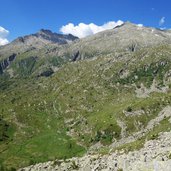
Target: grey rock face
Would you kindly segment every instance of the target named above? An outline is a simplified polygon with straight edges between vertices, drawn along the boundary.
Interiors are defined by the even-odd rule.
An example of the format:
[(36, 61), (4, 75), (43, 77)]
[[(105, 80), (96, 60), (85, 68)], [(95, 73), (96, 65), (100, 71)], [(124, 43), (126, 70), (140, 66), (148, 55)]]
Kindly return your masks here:
[[(31, 40), (29, 39), (35, 39), (37, 38), (38, 40), (42, 40), (41, 39), (48, 43), (48, 42), (51, 43), (64, 44), (68, 44), (66, 43), (71, 42), (77, 39), (78, 39), (78, 38), (70, 34), (69, 35), (65, 35), (54, 33), (53, 32), (49, 30), (41, 29), (40, 31), (34, 34), (29, 35), (22, 37), (17, 38), (19, 39), (14, 40), (14, 42), (27, 43)], [(35, 43), (33, 42), (32, 42), (33, 44)]]
[[(44, 56), (48, 55), (46, 51), (48, 51), (48, 48), (46, 47), (50, 47), (52, 46), (56, 48), (57, 51), (61, 45), (65, 45), (72, 42), (73, 41), (78, 39), (78, 38), (70, 34), (69, 35), (65, 35), (54, 33), (49, 30), (47, 30), (41, 29), (40, 31), (34, 34), (29, 35), (22, 37), (20, 37), (15, 40), (9, 44), (8, 44), (5, 46), (0, 47), (0, 74), (4, 73), (4, 71), (9, 65), (10, 67), (11, 62), (14, 61), (17, 56), (21, 54), (22, 58), (27, 58), (31, 56)], [(55, 56), (54, 54), (50, 54), (49, 56)], [(31, 55), (28, 54), (31, 53)]]
[(63, 45), (69, 43), (78, 39), (78, 37), (76, 37), (70, 34), (69, 35), (65, 35), (54, 33), (49, 30), (47, 30), (41, 29), (40, 31), (34, 34), (27, 35), (23, 37), (19, 37), (10, 43), (4, 46), (1, 46), (0, 49), (0, 58), (5, 56), (10, 53), (23, 53), (28, 51), (29, 50), (41, 49), (46, 47), (47, 45), (52, 46), (58, 47), (59, 45)]
[(0, 74), (2, 74), (5, 69), (9, 66), (11, 62), (15, 60), (16, 56), (15, 52), (14, 54), (10, 55), (9, 57), (5, 59), (0, 62)]
[(122, 25), (113, 29), (104, 31), (96, 34), (79, 40), (67, 45), (68, 46), (62, 46), (58, 52), (58, 54), (64, 55), (69, 54), (72, 58), (79, 50), (79, 58), (82, 59), (92, 58), (92, 57), (105, 55), (107, 56), (111, 55), (121, 57), (123, 52), (124, 53), (132, 53), (146, 47), (153, 47), (158, 45), (171, 44), (171, 32), (148, 27), (141, 27), (137, 25), (127, 22)]

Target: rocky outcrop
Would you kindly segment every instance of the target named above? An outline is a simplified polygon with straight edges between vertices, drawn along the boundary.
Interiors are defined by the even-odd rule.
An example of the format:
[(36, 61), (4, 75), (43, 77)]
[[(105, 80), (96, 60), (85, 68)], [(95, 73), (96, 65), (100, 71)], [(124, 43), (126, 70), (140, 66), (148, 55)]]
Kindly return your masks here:
[(11, 63), (12, 62), (15, 60), (17, 54), (13, 53), (13, 54), (9, 56), (9, 57), (5, 59), (0, 62), (0, 74), (3, 74), (4, 71)]
[(80, 59), (80, 52), (78, 50), (73, 56), (72, 62), (73, 61), (74, 62)]
[(168, 93), (166, 92), (170, 89), (169, 88), (168, 86), (159, 87), (155, 79), (154, 78), (152, 85), (151, 84), (150, 88), (146, 88), (142, 83), (140, 87), (141, 88), (136, 88), (135, 92), (137, 97), (140, 98), (145, 98), (149, 97), (150, 93), (155, 92), (164, 93)]
[(33, 36), (40, 37), (49, 41), (60, 44), (65, 44), (69, 42), (71, 42), (79, 38), (77, 37), (76, 37), (71, 34), (65, 35), (54, 33), (53, 32), (49, 30), (41, 29), (38, 33), (34, 34), (33, 35)]
[(38, 74), (38, 77), (47, 77), (51, 76), (54, 72), (51, 68), (47, 70), (42, 72), (39, 76)]

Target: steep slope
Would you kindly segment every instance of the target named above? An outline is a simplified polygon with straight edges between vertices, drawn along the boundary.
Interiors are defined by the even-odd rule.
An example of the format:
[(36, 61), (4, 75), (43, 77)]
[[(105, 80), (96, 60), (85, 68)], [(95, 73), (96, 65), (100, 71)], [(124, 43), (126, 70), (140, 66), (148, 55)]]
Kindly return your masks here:
[(170, 44), (171, 42), (171, 35), (170, 31), (165, 31), (153, 28), (140, 26), (127, 22), (122, 25), (110, 30), (104, 31), (96, 34), (92, 36), (87, 37), (69, 45), (66, 53), (66, 46), (64, 50), (64, 54), (73, 54), (79, 51), (80, 58), (87, 58), (95, 56), (104, 55), (113, 55), (113, 53), (117, 56), (121, 56), (123, 52), (124, 53), (127, 52), (127, 53), (135, 51), (145, 47), (151, 47), (157, 45), (166, 44)]
[[(9, 44), (5, 46), (0, 47), (0, 74), (6, 73), (5, 77), (10, 76), (10, 77), (17, 76), (17, 75), (22, 76), (22, 75), (19, 70), (18, 72), (17, 66), (21, 64), (27, 71), (27, 67), (32, 69), (25, 72), (29, 73), (26, 75), (31, 75), (32, 73), (33, 65), (37, 63), (39, 63), (37, 65), (41, 68), (46, 67), (48, 60), (51, 61), (55, 61), (50, 65), (55, 66), (59, 64), (61, 60), (61, 62), (64, 60), (57, 59), (53, 59), (54, 55), (48, 56), (47, 52), (49, 48), (53, 47), (58, 48), (62, 45), (64, 44), (68, 44), (78, 39), (78, 38), (70, 34), (68, 35), (63, 35), (55, 33), (53, 33), (49, 30), (45, 30), (43, 29), (38, 32), (37, 33), (18, 38)], [(45, 55), (47, 59), (42, 59)], [(15, 60), (15, 64), (11, 66), (11, 65)], [(5, 72), (7, 68), (9, 71)], [(52, 57), (49, 60), (48, 57)], [(36, 67), (37, 71), (39, 68)]]
[(58, 46), (59, 45), (66, 44), (78, 39), (78, 38), (70, 34), (69, 35), (65, 35), (54, 33), (49, 30), (41, 29), (40, 31), (34, 34), (28, 35), (23, 37), (19, 37), (9, 44), (0, 47), (0, 54), (2, 57), (7, 53), (15, 53), (19, 52), (21, 53), (26, 51), (27, 50), (35, 49), (35, 48), (39, 49), (45, 47), (43, 46), (54, 44)]
[[(106, 153), (113, 151), (125, 149), (125, 153), (131, 151), (138, 150), (143, 147), (144, 143), (148, 140), (157, 138), (160, 132), (170, 131), (171, 124), (170, 121), (171, 113), (169, 113), (171, 101), (171, 50), (170, 39), (168, 31), (156, 31), (165, 35), (150, 42), (148, 41), (148, 37), (142, 40), (137, 26), (131, 24), (127, 24), (118, 28), (89, 37), (72, 43), (68, 45), (63, 45), (59, 47), (59, 51), (55, 50), (53, 56), (57, 59), (66, 57), (63, 52), (65, 48), (68, 53), (67, 60), (49, 77), (35, 77), (34, 72), (28, 73), (23, 72), (28, 66), (22, 68), (22, 64), (18, 67), (25, 77), (20, 76), (11, 78), (0, 82), (0, 110), (1, 116), (0, 123), (0, 127), (2, 134), (0, 134), (0, 150), (1, 154), (0, 159), (1, 167), (5, 167), (9, 168), (13, 167), (18, 168), (33, 164), (50, 160), (63, 159), (83, 155), (86, 151), (92, 154), (97, 153)], [(102, 40), (105, 46), (95, 53), (84, 48), (87, 53), (92, 53), (91, 57), (84, 54), (84, 60), (78, 60), (72, 61), (75, 48), (87, 46), (94, 46), (93, 50), (102, 44)], [(114, 34), (117, 29), (120, 36), (119, 43), (126, 41), (125, 45), (119, 46), (113, 50)], [(137, 39), (139, 42), (136, 50), (130, 50), (125, 47), (130, 44), (128, 40)], [(132, 34), (132, 29), (135, 30), (135, 37), (124, 37)], [(21, 61), (27, 57), (21, 56), (16, 60)], [(148, 28), (143, 28), (142, 33), (148, 32)], [(95, 37), (99, 37), (96, 43), (92, 43)], [(44, 58), (49, 57), (52, 52), (49, 51)], [(157, 37), (150, 32), (151, 39)], [(105, 37), (101, 36), (107, 33), (112, 34)], [(82, 50), (78, 50), (80, 51), (78, 55), (83, 54)], [(55, 53), (62, 54), (54, 56)], [(105, 45), (109, 45), (107, 49)]]
[[(3, 68), (7, 68), (8, 65), (5, 65), (11, 63), (9, 59), (12, 55), (16, 57), (13, 59), (18, 59), (15, 65), (12, 65), (12, 67), (8, 67), (7, 75), (12, 76), (21, 76), (22, 74), (18, 71), (17, 66), (21, 63), (27, 63), (30, 61), (35, 64), (34, 69), (30, 71), (25, 71), (30, 74), (26, 75), (41, 75), (42, 72), (50, 71), (55, 72), (61, 64), (65, 63), (69, 61), (74, 61), (87, 58), (99, 57), (104, 55), (109, 56), (122, 57), (122, 55), (131, 53), (135, 51), (139, 50), (143, 48), (152, 47), (157, 45), (170, 44), (171, 42), (171, 35), (170, 31), (165, 31), (153, 28), (149, 28), (140, 26), (127, 22), (122, 25), (110, 30), (104, 31), (89, 37), (83, 39), (79, 39), (71, 35), (62, 35), (54, 33), (48, 30), (41, 30), (37, 33), (29, 36), (24, 36), (23, 38), (19, 38), (10, 44), (6, 46), (0, 48), (0, 54), (1, 64), (0, 73), (5, 72)], [(25, 68), (27, 66), (22, 66)]]

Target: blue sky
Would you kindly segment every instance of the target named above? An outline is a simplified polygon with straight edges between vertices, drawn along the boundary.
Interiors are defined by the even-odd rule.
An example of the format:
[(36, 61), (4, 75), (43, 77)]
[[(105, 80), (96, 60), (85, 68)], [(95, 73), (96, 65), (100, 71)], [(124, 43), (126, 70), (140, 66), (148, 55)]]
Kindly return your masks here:
[[(72, 23), (76, 25), (80, 23), (87, 23), (85, 24), (93, 23), (97, 25), (102, 25), (109, 21), (116, 21), (120, 20), (125, 21), (130, 21), (138, 24), (140, 23), (146, 26), (162, 27), (171, 28), (171, 1), (167, 0), (0, 0), (0, 26), (4, 28), (9, 31), (8, 37), (5, 35), (8, 40), (12, 40), (17, 37), (36, 32), (42, 28), (51, 30), (58, 33), (60, 29), (63, 25), (67, 25), (68, 23)], [(165, 17), (164, 21), (161, 26), (159, 26), (159, 22), (162, 17)]]

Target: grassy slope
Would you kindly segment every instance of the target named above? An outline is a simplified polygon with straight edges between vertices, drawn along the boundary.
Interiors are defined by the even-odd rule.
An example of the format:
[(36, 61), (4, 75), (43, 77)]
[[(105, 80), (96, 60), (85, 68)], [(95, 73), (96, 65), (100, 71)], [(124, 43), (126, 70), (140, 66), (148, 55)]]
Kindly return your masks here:
[[(52, 77), (44, 78), (36, 78), (32, 77), (28, 78), (12, 79), (9, 81), (1, 81), (0, 86), (0, 113), (5, 121), (10, 125), (10, 129), (7, 130), (9, 137), (0, 142), (0, 149), (1, 153), (0, 158), (1, 163), (9, 167), (20, 167), (37, 162), (52, 160), (56, 158), (65, 158), (78, 155), (82, 155), (86, 150), (84, 150), (99, 141), (105, 145), (112, 143), (113, 139), (121, 139), (121, 127), (116, 123), (119, 119), (127, 125), (126, 136), (130, 135), (146, 126), (148, 122), (158, 114), (163, 108), (171, 103), (171, 94), (170, 89), (167, 94), (161, 93), (153, 93), (147, 98), (137, 98), (135, 92), (135, 85), (138, 86), (142, 83), (148, 88), (154, 78), (157, 80), (160, 87), (164, 86), (166, 79), (169, 86), (168, 78), (165, 74), (171, 69), (170, 61), (171, 47), (163, 46), (152, 49), (147, 49), (131, 54), (127, 54), (115, 62), (113, 56), (99, 58), (92, 60), (86, 60), (74, 63), (69, 63), (62, 66)], [(140, 116), (132, 116), (126, 117), (123, 112), (129, 108), (134, 111), (140, 110), (144, 110), (145, 114)], [(120, 78), (121, 69), (129, 71), (129, 76)], [(136, 126), (138, 122), (141, 123), (141, 127)], [(156, 129), (155, 134), (162, 130)], [(166, 62), (166, 65), (161, 64), (161, 62)], [(135, 75), (139, 77), (135, 80)], [(157, 69), (155, 74), (152, 72)]]

